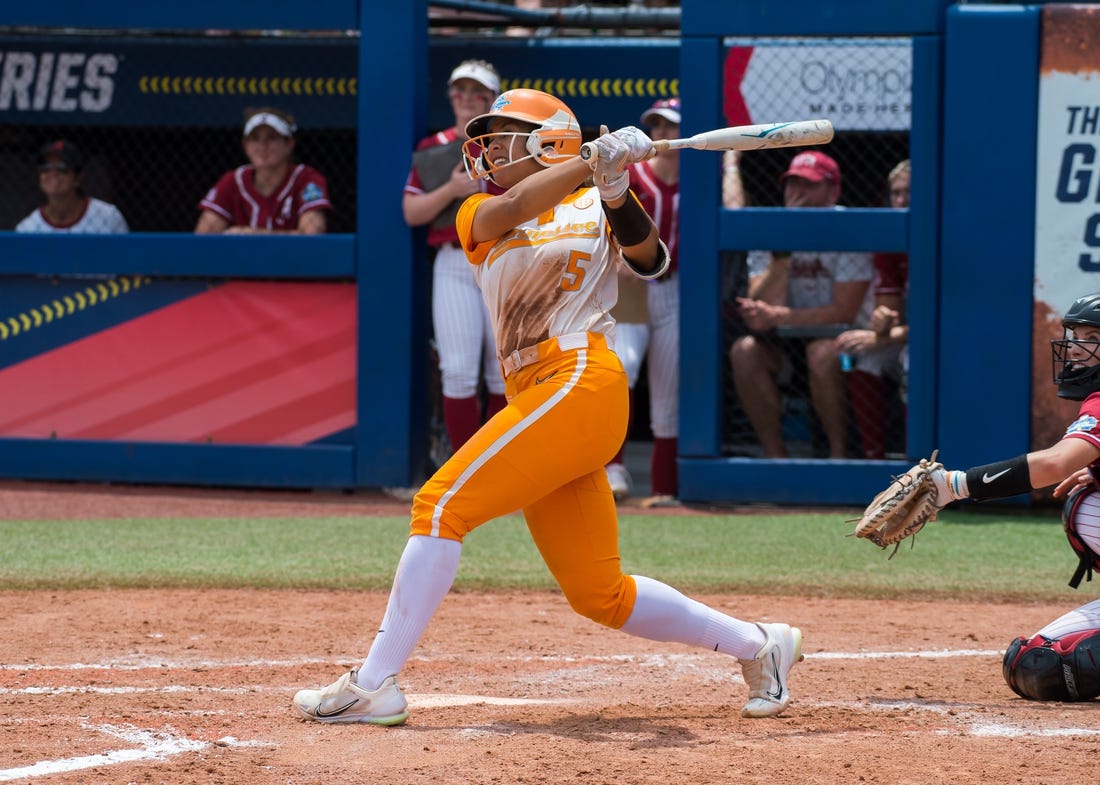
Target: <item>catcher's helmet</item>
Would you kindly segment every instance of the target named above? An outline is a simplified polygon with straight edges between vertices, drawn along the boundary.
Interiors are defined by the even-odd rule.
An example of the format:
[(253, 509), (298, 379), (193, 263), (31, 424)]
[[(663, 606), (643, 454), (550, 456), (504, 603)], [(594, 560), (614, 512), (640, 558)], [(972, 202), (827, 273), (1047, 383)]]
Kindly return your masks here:
[[(1063, 339), (1051, 340), (1052, 350), (1053, 380), (1058, 386), (1058, 397), (1074, 400), (1083, 400), (1090, 394), (1100, 390), (1100, 341), (1078, 340), (1070, 336), (1075, 327), (1089, 327), (1100, 329), (1100, 293), (1094, 293), (1077, 299), (1066, 313), (1062, 322), (1065, 332)], [(1075, 347), (1084, 352), (1084, 356), (1070, 358), (1069, 351)]]
[[(470, 138), (462, 145), (467, 172), (476, 179), (491, 177), (498, 168), (488, 161), (485, 152), (493, 138), (499, 136), (526, 137), (525, 148), (531, 158), (546, 168), (580, 154), (582, 132), (576, 117), (566, 104), (550, 94), (533, 89), (520, 88), (507, 91), (498, 96), (488, 112), (472, 119), (466, 126), (466, 135)], [(490, 123), (497, 118), (508, 118), (531, 124), (535, 127), (529, 132), (500, 134), (489, 132)]]

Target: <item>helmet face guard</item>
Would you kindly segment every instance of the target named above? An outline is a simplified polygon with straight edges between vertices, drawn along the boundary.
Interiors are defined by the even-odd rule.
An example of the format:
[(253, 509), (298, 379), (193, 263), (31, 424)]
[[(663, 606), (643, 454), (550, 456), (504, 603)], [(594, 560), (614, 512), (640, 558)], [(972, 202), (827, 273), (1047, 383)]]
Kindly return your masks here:
[[(474, 118), (466, 126), (467, 141), (463, 145), (463, 157), (466, 170), (473, 179), (493, 178), (493, 174), (504, 166), (495, 166), (487, 157), (488, 146), (497, 137), (509, 137), (511, 142), (521, 139), (527, 155), (519, 158), (510, 158), (508, 165), (531, 158), (545, 168), (579, 155), (582, 139), (581, 129), (576, 118), (565, 104), (550, 94), (535, 90), (522, 88), (508, 91), (498, 96), (487, 113)], [(533, 128), (527, 132), (489, 132), (490, 125), (496, 118), (506, 118), (528, 124)]]
[[(1062, 339), (1051, 341), (1053, 370), (1053, 380), (1058, 386), (1058, 397), (1073, 400), (1083, 400), (1090, 394), (1100, 390), (1100, 341), (1085, 341), (1072, 338), (1067, 329), (1067, 336)], [(1071, 359), (1070, 354), (1071, 349), (1077, 349), (1076, 357)]]
[(1080, 340), (1074, 337), (1076, 328), (1090, 327), (1100, 331), (1100, 292), (1080, 298), (1074, 302), (1063, 319), (1064, 337), (1051, 341), (1053, 382), (1058, 386), (1058, 396), (1069, 400), (1083, 400), (1094, 392), (1100, 391), (1100, 340)]

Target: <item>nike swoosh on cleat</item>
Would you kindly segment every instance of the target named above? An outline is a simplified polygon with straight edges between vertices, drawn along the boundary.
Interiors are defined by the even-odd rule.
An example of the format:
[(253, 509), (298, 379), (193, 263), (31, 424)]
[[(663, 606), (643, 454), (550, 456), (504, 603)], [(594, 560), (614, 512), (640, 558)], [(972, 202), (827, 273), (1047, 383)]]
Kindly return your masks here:
[(359, 699), (355, 699), (340, 708), (330, 712), (323, 712), (319, 705), (316, 710), (316, 716), (324, 718), (338, 716), (354, 706), (359, 702)]
[(998, 478), (1011, 471), (1011, 468), (1007, 468), (991, 476), (988, 472), (984, 473), (982, 479), (983, 483), (988, 484), (992, 482)]
[(772, 663), (776, 682), (780, 685), (778, 691), (773, 693), (772, 691), (766, 691), (766, 694), (773, 699), (777, 701), (781, 700), (783, 692), (781, 681), (779, 677), (779, 669), (774, 660), (774, 654)]

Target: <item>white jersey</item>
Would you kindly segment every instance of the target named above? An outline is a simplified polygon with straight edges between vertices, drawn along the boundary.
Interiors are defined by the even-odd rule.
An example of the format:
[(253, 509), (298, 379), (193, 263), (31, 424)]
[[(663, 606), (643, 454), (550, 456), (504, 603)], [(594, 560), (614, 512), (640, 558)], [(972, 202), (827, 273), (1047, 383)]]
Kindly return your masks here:
[(89, 196), (83, 212), (77, 220), (67, 225), (57, 225), (50, 222), (43, 214), (40, 207), (17, 224), (15, 231), (25, 233), (129, 233), (128, 225), (118, 208), (113, 205)]
[(475, 276), (489, 311), (500, 357), (556, 336), (581, 332), (603, 332), (613, 344), (614, 321), (609, 312), (617, 300), (619, 267), (622, 261), (618, 246), (612, 241), (600, 200), (594, 189), (579, 189), (551, 211), (525, 223), (493, 241), (472, 246), (470, 240), (473, 217), (479, 204), (492, 196), (476, 193), (464, 202), (455, 221), (460, 241), (475, 269)]
[[(855, 281), (871, 281), (873, 274), (872, 255), (867, 253), (845, 252), (819, 252), (797, 251), (790, 255), (788, 278), (787, 305), (798, 309), (826, 306), (833, 301), (833, 287), (835, 283)], [(748, 257), (749, 276), (753, 277), (764, 273), (771, 259), (770, 251), (750, 251)]]

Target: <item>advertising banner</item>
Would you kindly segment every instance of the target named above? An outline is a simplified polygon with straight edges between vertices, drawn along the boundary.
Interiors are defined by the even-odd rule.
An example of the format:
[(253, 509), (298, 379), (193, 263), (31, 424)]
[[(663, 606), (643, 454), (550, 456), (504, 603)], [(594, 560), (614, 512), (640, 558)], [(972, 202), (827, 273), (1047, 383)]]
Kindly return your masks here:
[(1047, 447), (1059, 438), (1077, 411), (1077, 403), (1057, 399), (1052, 377), (1050, 339), (1062, 336), (1061, 317), (1076, 298), (1100, 290), (1100, 91), (1100, 7), (1050, 4), (1042, 9), (1042, 45), (1040, 67), (1036, 212), (1033, 368), (1033, 448)]
[(912, 48), (909, 39), (898, 38), (822, 39), (755, 39), (750, 42), (729, 41), (724, 64), (725, 80), (724, 112), (730, 125), (754, 124), (824, 117), (830, 119), (837, 130), (885, 131), (910, 129), (911, 108)]
[(122, 276), (87, 279), (16, 278), (8, 285), (0, 327), (0, 400), (0, 437), (298, 446), (314, 443), (349, 443), (356, 420), (356, 285), (351, 283), (236, 281), (225, 282), (181, 281)]

